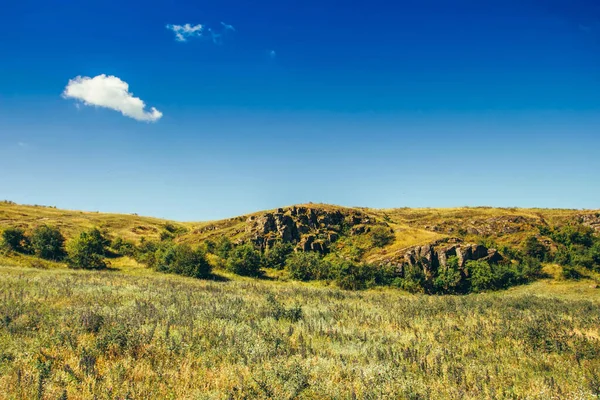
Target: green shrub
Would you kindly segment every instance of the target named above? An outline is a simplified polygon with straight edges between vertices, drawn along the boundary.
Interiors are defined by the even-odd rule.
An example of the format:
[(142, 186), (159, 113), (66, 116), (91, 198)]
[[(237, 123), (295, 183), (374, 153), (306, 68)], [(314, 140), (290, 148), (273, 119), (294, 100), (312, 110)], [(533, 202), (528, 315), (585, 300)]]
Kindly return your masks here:
[(75, 239), (70, 242), (68, 248), (68, 258), (67, 260), (69, 267), (73, 268), (94, 269), (103, 269), (107, 268), (107, 264), (105, 258), (106, 249), (104, 244), (105, 242), (99, 239), (99, 232), (96, 228), (88, 232), (83, 232)]
[(188, 244), (174, 245), (174, 249), (172, 261), (170, 268), (170, 272), (185, 276), (197, 278), (206, 278), (210, 276), (211, 272), (211, 267), (202, 251), (198, 249), (192, 249)]
[(471, 260), (466, 262), (466, 268), (468, 271), (471, 288), (472, 291), (478, 292), (487, 290), (495, 288), (495, 277), (492, 268), (490, 264), (484, 261), (477, 261)]
[(251, 244), (244, 244), (235, 247), (230, 253), (226, 266), (228, 270), (236, 274), (244, 276), (251, 276), (255, 277), (261, 275), (262, 256)]
[(561, 275), (564, 279), (571, 280), (577, 280), (582, 278), (583, 276), (578, 270), (578, 269), (574, 267), (569, 265), (566, 265), (562, 267), (562, 270)]
[(38, 257), (49, 260), (56, 260), (54, 261), (62, 260), (66, 256), (65, 245), (65, 239), (64, 237), (58, 228), (43, 225), (33, 230), (31, 238), (32, 249)]
[(265, 252), (265, 267), (279, 270), (284, 269), (287, 257), (292, 253), (293, 249), (292, 245), (289, 243), (285, 243), (278, 241)]
[(120, 237), (116, 237), (112, 242), (110, 246), (115, 252), (122, 256), (127, 256), (131, 257), (135, 255), (136, 251), (135, 243), (131, 241), (125, 240)]
[(90, 248), (94, 253), (99, 255), (106, 256), (108, 252), (107, 250), (111, 243), (109, 239), (97, 228), (94, 228), (87, 232), (87, 234)]
[(411, 293), (422, 293), (426, 291), (427, 285), (425, 275), (423, 269), (420, 265), (405, 265), (403, 269), (403, 275), (401, 278), (397, 278), (394, 282), (394, 285), (398, 287)]
[(9, 250), (22, 253), (27, 253), (30, 247), (30, 243), (29, 238), (25, 235), (25, 231), (21, 228), (15, 227), (10, 227), (5, 229), (2, 233), (2, 242), (3, 246)]
[(465, 284), (462, 273), (459, 268), (459, 261), (457, 256), (449, 257), (446, 263), (446, 267), (441, 267), (433, 283), (435, 292), (440, 293), (456, 293), (463, 292)]
[(223, 236), (217, 241), (216, 246), (216, 255), (225, 260), (226, 259), (228, 258), (230, 254), (234, 247), (232, 243), (226, 236)]
[(303, 281), (325, 279), (329, 278), (329, 267), (320, 254), (316, 252), (302, 252), (298, 251), (293, 253), (287, 258), (285, 267), (291, 279)]
[(540, 242), (537, 237), (533, 236), (529, 236), (525, 241), (523, 247), (523, 251), (526, 256), (531, 257), (537, 259), (541, 261), (545, 259), (547, 254), (548, 250), (545, 245)]
[(393, 231), (388, 227), (380, 226), (376, 226), (371, 229), (370, 233), (370, 237), (372, 245), (379, 248), (384, 247), (393, 242), (395, 238)]
[(359, 290), (374, 286), (377, 284), (377, 273), (376, 268), (370, 265), (362, 263), (355, 263), (348, 260), (339, 260), (341, 261), (331, 263), (330, 265), (329, 278), (333, 280), (337, 286), (345, 290)]

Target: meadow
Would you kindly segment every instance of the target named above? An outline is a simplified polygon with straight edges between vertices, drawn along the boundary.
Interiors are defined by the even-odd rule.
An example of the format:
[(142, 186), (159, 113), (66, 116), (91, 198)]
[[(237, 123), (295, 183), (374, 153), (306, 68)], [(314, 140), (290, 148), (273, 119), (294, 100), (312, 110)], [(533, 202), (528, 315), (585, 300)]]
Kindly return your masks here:
[(201, 280), (157, 273), (125, 258), (106, 271), (85, 271), (54, 267), (43, 269), (16, 265), (0, 267), (0, 399), (126, 399), (169, 398), (188, 399), (246, 399), (253, 398), (302, 399), (594, 399), (600, 397), (600, 291), (590, 280), (566, 281), (549, 278), (501, 292), (455, 296), (410, 295), (387, 287), (351, 293), (316, 283), (283, 282), (268, 278), (259, 280), (220, 273), (215, 280)]

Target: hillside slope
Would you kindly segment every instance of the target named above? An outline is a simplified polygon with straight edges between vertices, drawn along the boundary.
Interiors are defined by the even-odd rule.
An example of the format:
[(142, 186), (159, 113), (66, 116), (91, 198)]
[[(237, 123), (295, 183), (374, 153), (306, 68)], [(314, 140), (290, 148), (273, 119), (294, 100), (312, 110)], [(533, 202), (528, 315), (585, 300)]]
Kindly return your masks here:
[[(29, 229), (45, 224), (59, 227), (68, 239), (86, 228), (97, 227), (113, 237), (120, 237), (138, 242), (142, 239), (155, 240), (167, 229), (176, 229), (178, 233), (176, 241), (196, 245), (208, 240), (215, 241), (224, 236), (236, 243), (249, 241), (261, 248), (267, 248), (278, 240), (292, 243), (299, 249), (326, 253), (333, 250), (340, 252), (354, 250), (352, 254), (367, 262), (378, 264), (399, 263), (407, 253), (420, 246), (448, 241), (453, 242), (477, 243), (483, 239), (498, 245), (519, 246), (526, 237), (533, 235), (539, 236), (539, 227), (563, 225), (569, 223), (582, 223), (600, 231), (600, 211), (580, 210), (473, 207), (438, 209), (412, 209), (408, 208), (386, 209), (352, 208), (321, 204), (305, 204), (254, 213), (218, 221), (183, 223), (132, 215), (62, 210), (51, 207), (18, 205), (10, 202), (1, 202), (0, 207), (0, 230), (11, 225)], [(382, 243), (374, 242), (375, 231), (379, 235), (391, 235)]]

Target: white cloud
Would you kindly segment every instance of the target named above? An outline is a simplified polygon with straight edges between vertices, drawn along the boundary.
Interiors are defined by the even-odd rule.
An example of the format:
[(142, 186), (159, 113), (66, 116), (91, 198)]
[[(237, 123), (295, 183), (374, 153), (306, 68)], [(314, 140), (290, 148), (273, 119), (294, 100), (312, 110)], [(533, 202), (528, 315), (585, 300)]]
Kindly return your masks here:
[(177, 41), (183, 42), (187, 41), (187, 38), (195, 36), (202, 36), (202, 31), (204, 30), (204, 26), (202, 24), (194, 25), (188, 23), (183, 25), (172, 25), (170, 24), (166, 26), (167, 29), (172, 30), (175, 34)]
[(120, 112), (125, 116), (141, 121), (154, 122), (160, 119), (164, 115), (153, 106), (149, 111), (145, 111), (146, 104), (139, 98), (135, 97), (129, 91), (129, 84), (116, 77), (102, 74), (92, 78), (79, 76), (70, 80), (63, 93), (63, 98), (72, 98), (80, 101), (89, 106), (95, 106), (107, 108)]
[(236, 30), (232, 25), (224, 23), (225, 22), (221, 22), (221, 24), (223, 27), (225, 31), (230, 30), (235, 32)]
[(270, 58), (272, 59), (276, 58), (277, 55), (275, 50), (270, 50), (268, 53)]

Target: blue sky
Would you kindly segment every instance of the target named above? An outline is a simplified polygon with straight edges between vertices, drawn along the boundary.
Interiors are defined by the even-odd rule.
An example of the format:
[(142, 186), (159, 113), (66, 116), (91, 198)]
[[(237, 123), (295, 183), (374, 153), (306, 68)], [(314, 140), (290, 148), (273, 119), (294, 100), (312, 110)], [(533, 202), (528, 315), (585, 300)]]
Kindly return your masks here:
[[(366, 2), (318, 1), (121, 1), (51, 2), (38, 0), (0, 1), (0, 197), (21, 203), (55, 205), (62, 208), (135, 213), (182, 220), (216, 219), (279, 206), (311, 201), (353, 206), (388, 207), (438, 207), (471, 205), (600, 208), (600, 3), (592, 0), (485, 1), (475, 0), (370, 1)], [(90, 105), (85, 79), (104, 75), (129, 84), (125, 96), (140, 98), (147, 107), (122, 110)], [(200, 32), (180, 41), (167, 25), (202, 25)], [(79, 76), (84, 81), (76, 88), (69, 83)], [(74, 90), (65, 97), (67, 84)]]

